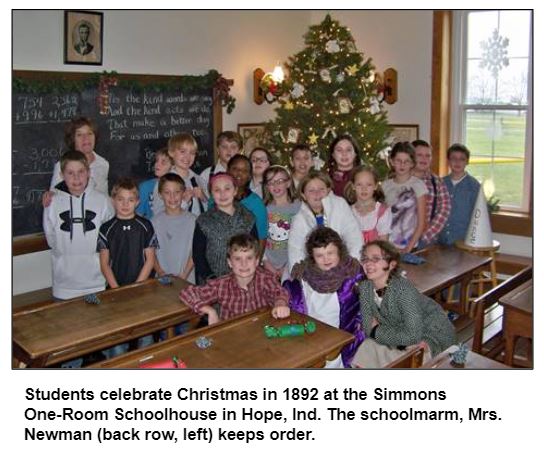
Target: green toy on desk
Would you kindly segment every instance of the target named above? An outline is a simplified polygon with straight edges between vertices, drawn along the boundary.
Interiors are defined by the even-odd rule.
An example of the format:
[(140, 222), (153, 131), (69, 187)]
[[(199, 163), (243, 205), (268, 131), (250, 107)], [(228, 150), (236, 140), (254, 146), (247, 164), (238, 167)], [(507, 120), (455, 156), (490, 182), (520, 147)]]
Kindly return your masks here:
[(310, 334), (315, 332), (316, 328), (316, 323), (312, 321), (309, 321), (304, 324), (289, 324), (277, 327), (266, 325), (264, 327), (264, 332), (267, 338), (272, 338), (291, 337), (304, 335), (306, 333)]

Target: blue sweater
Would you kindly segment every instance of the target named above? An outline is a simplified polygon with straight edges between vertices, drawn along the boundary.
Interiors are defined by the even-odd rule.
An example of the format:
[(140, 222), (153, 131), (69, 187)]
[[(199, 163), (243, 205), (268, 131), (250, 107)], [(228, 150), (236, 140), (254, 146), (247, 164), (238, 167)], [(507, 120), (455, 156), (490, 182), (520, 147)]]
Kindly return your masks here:
[(456, 241), (465, 239), (472, 214), (480, 189), (480, 183), (473, 177), (468, 174), (456, 185), (453, 184), (451, 176), (447, 176), (443, 179), (451, 199), (451, 211), (448, 219), (443, 229), (438, 237), (438, 243), (446, 245), (453, 245)]

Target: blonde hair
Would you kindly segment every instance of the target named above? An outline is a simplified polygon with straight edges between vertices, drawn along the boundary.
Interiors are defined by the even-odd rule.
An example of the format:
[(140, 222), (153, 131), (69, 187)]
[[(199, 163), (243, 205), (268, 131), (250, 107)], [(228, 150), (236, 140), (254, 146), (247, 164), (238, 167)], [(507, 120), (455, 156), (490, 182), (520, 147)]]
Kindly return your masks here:
[(355, 186), (354, 183), (358, 174), (366, 172), (372, 175), (374, 179), (377, 188), (376, 189), (373, 194), (374, 200), (378, 202), (384, 202), (385, 196), (381, 187), (378, 175), (374, 167), (367, 165), (360, 165), (353, 170), (350, 176), (350, 180), (346, 185), (344, 192), (344, 196), (350, 205), (357, 201)]
[(319, 179), (326, 185), (328, 189), (332, 189), (332, 181), (330, 177), (325, 173), (321, 171), (317, 171), (313, 170), (314, 171), (310, 171), (300, 182), (297, 191), (298, 196), (302, 197), (302, 192), (303, 194), (305, 188), (311, 180), (315, 179)]
[(129, 177), (124, 177), (117, 180), (112, 189), (111, 195), (114, 199), (118, 193), (122, 190), (127, 190), (135, 193), (137, 199), (139, 199), (139, 193), (137, 185), (133, 178)]
[(187, 133), (180, 133), (171, 137), (168, 142), (168, 150), (169, 152), (176, 149), (181, 147), (184, 144), (189, 144), (193, 148), (195, 152), (198, 148), (198, 145), (195, 139), (191, 134)]

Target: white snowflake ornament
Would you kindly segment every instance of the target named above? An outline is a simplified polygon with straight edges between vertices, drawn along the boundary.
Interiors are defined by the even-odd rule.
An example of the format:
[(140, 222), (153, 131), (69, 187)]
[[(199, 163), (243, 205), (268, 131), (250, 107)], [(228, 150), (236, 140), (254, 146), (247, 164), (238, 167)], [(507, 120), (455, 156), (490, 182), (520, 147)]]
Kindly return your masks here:
[(380, 103), (376, 97), (371, 97), (369, 103), (370, 101), (370, 113), (373, 115), (378, 114), (381, 110), (381, 108)]
[(319, 74), (323, 82), (330, 83), (331, 81), (331, 75), (329, 69), (321, 69), (319, 72)]

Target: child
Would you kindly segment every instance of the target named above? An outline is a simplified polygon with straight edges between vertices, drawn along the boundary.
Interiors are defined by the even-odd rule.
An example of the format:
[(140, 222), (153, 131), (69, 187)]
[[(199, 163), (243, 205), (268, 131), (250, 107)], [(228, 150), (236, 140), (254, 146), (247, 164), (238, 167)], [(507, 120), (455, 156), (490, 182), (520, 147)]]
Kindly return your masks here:
[(144, 218), (151, 219), (155, 213), (156, 214), (155, 208), (164, 208), (164, 203), (160, 203), (161, 198), (158, 189), (158, 185), (159, 179), (171, 170), (173, 166), (173, 161), (168, 153), (168, 149), (166, 147), (158, 150), (155, 154), (154, 172), (156, 177), (145, 181), (139, 184), (139, 189), (140, 203), (135, 211)]
[(412, 175), (412, 170), (415, 165), (415, 152), (410, 142), (398, 142), (393, 147), (389, 158), (394, 171), (394, 177), (385, 181), (382, 186), (386, 198), (386, 202), (391, 208), (392, 213), (391, 236), (390, 240), (401, 252), (408, 253), (414, 249), (426, 225), (426, 197), (427, 189), (423, 181)]
[(448, 190), (443, 180), (431, 172), (432, 156), (432, 152), (430, 144), (423, 140), (419, 139), (412, 142), (415, 151), (416, 165), (412, 173), (424, 182), (427, 188), (426, 211), (426, 217), (428, 224), (420, 239), (418, 246), (426, 246), (435, 242), (446, 223), (451, 210), (451, 204)]
[(171, 172), (178, 174), (184, 180), (186, 189), (183, 199), (182, 207), (197, 216), (205, 211), (205, 196), (203, 190), (203, 184), (199, 176), (194, 173), (191, 168), (196, 158), (196, 153), (198, 147), (196, 141), (192, 135), (185, 133), (181, 133), (171, 137), (168, 142), (168, 153), (172, 158), (174, 165)]
[(347, 331), (355, 336), (355, 341), (343, 348), (340, 355), (331, 361), (327, 362), (326, 367), (349, 367), (352, 357), (364, 338), (361, 326), (361, 317), (358, 296), (355, 286), (363, 278), (359, 261), (349, 255), (345, 244), (337, 232), (327, 227), (318, 227), (311, 232), (306, 243), (306, 257), (304, 261), (296, 265), (293, 270), (293, 280), (283, 283), (289, 293), (289, 305), (292, 310), (309, 315), (331, 326)]
[(289, 271), (298, 262), (302, 261), (306, 257), (304, 246), (307, 235), (317, 226), (324, 226), (329, 227), (337, 231), (346, 243), (350, 256), (358, 258), (363, 244), (361, 232), (348, 204), (343, 198), (338, 197), (331, 192), (332, 183), (330, 177), (321, 171), (311, 171), (301, 182), (299, 187), (302, 203), (299, 212), (293, 217), (288, 244), (288, 255)]
[(473, 211), (480, 189), (480, 185), (478, 181), (467, 173), (465, 169), (470, 159), (470, 152), (467, 147), (461, 144), (454, 144), (447, 149), (447, 157), (450, 170), (450, 175), (444, 178), (444, 182), (448, 190), (451, 200), (451, 211), (445, 226), (440, 234), (438, 239), (439, 243), (447, 245), (452, 245), (458, 240), (464, 240), (469, 226)]
[(181, 209), (182, 197), (185, 191), (185, 184), (181, 177), (173, 173), (168, 173), (159, 178), (158, 189), (165, 206), (165, 211), (153, 216), (152, 223), (156, 233), (159, 246), (156, 251), (155, 270), (158, 276), (170, 274), (193, 283), (195, 282), (190, 242), (192, 242), (196, 219), (194, 215)]
[(237, 192), (236, 182), (233, 177), (226, 173), (217, 173), (210, 177), (210, 191), (215, 204), (197, 218), (194, 232), (192, 253), (195, 267), (196, 282), (200, 285), (205, 283), (208, 279), (220, 277), (228, 273), (230, 269), (227, 263), (227, 243), (232, 236), (242, 233), (251, 233), (256, 236), (255, 218), (253, 214), (235, 200)]
[[(103, 194), (108, 195), (108, 181), (109, 165), (108, 161), (94, 152), (95, 144), (97, 137), (97, 130), (96, 126), (89, 118), (83, 117), (72, 119), (65, 127), (64, 141), (68, 149), (79, 151), (85, 155), (90, 171), (89, 184)], [(63, 180), (59, 161), (54, 166), (50, 187), (50, 191), (44, 193), (42, 200), (43, 207), (49, 207), (56, 185)]]
[[(280, 285), (274, 275), (259, 266), (259, 242), (254, 236), (247, 234), (238, 234), (228, 239), (227, 254), (228, 266), (232, 269), (231, 273), (209, 281), (203, 286), (189, 286), (180, 292), (180, 299), (197, 313), (208, 316), (208, 324), (215, 324), (220, 320), (224, 320), (265, 307), (273, 307), (271, 313), (274, 318), (285, 318), (289, 316), (290, 312), (288, 305), (288, 294)], [(220, 304), (220, 311), (219, 316), (213, 306), (216, 302)]]
[(312, 152), (307, 144), (298, 144), (293, 147), (290, 156), (290, 164), (292, 171), (292, 178), (295, 190), (297, 190), (302, 179), (309, 173), (313, 166)]
[(267, 205), (268, 219), (268, 235), (265, 252), (263, 260), (264, 267), (273, 273), (280, 279), (283, 275), (288, 276), (287, 264), (288, 258), (287, 247), (291, 222), (294, 216), (300, 210), (300, 201), (294, 199), (296, 195), (294, 189), (289, 171), (284, 167), (279, 165), (275, 165), (268, 168), (264, 175), (264, 188), (265, 204)]
[(217, 137), (216, 142), (218, 158), (218, 162), (214, 165), (205, 169), (200, 175), (202, 187), (208, 198), (209, 196), (209, 183), (210, 177), (219, 172), (226, 172), (229, 160), (235, 155), (241, 152), (243, 144), (241, 136), (237, 133), (232, 131), (222, 131)]
[(364, 165), (356, 167), (353, 171), (352, 178), (346, 188), (346, 198), (349, 203), (353, 203), (351, 207), (352, 212), (359, 225), (362, 233), (364, 244), (374, 240), (379, 239), (387, 241), (391, 232), (391, 209), (383, 202), (385, 197), (380, 187), (377, 174), (373, 167)]
[(366, 339), (357, 351), (353, 360), (354, 367), (373, 368), (384, 367), (404, 353), (407, 347), (418, 346), (425, 348), (424, 362), (454, 344), (456, 340), (455, 330), (440, 305), (419, 292), (411, 282), (397, 274), (401, 254), (389, 243), (384, 241), (374, 241), (366, 246), (362, 255), (362, 265), (367, 278), (359, 285), (359, 298), (362, 314), (362, 324)]
[[(157, 239), (151, 222), (143, 217), (136, 215), (135, 211), (139, 201), (138, 190), (135, 182), (128, 177), (117, 181), (112, 190), (112, 198), (116, 216), (101, 225), (97, 246), (100, 256), (100, 266), (103, 274), (110, 288), (115, 288), (148, 279), (152, 272), (155, 261), (155, 250), (158, 246)], [(123, 343), (102, 351), (110, 359), (129, 350), (129, 343)], [(148, 335), (138, 339), (138, 346), (142, 347), (153, 343), (153, 335)]]
[(249, 156), (252, 166), (252, 176), (250, 184), (250, 189), (262, 199), (263, 197), (263, 175), (266, 170), (272, 163), (272, 158), (270, 154), (266, 149), (259, 147), (252, 150)]
[(350, 179), (353, 168), (361, 164), (360, 150), (354, 139), (348, 134), (338, 136), (334, 139), (329, 148), (329, 156), (327, 168), (328, 173), (332, 180), (333, 186), (333, 192), (338, 196), (343, 197), (345, 188)]
[(56, 185), (51, 204), (44, 210), (43, 223), (45, 235), (49, 246), (52, 250), (53, 286), (53, 297), (64, 300), (104, 290), (105, 281), (100, 270), (99, 258), (96, 249), (99, 227), (114, 215), (110, 199), (89, 184), (90, 169), (85, 155), (77, 150), (72, 150), (65, 153), (60, 160), (60, 170), (63, 181)]
[(252, 174), (252, 165), (248, 158), (241, 154), (237, 154), (230, 159), (227, 166), (227, 172), (235, 179), (237, 187), (237, 192), (236, 199), (255, 216), (258, 237), (261, 243), (263, 251), (268, 234), (268, 221), (266, 208), (261, 198), (256, 193), (252, 192), (249, 186)]
[(135, 210), (138, 204), (138, 190), (135, 183), (132, 179), (126, 178), (118, 181), (112, 189), (112, 198), (115, 211), (115, 216), (101, 226), (97, 246), (100, 256), (100, 266), (110, 288), (115, 288), (125, 285), (146, 280), (151, 274), (155, 260), (155, 249), (158, 245), (156, 236), (151, 221), (136, 215)]

